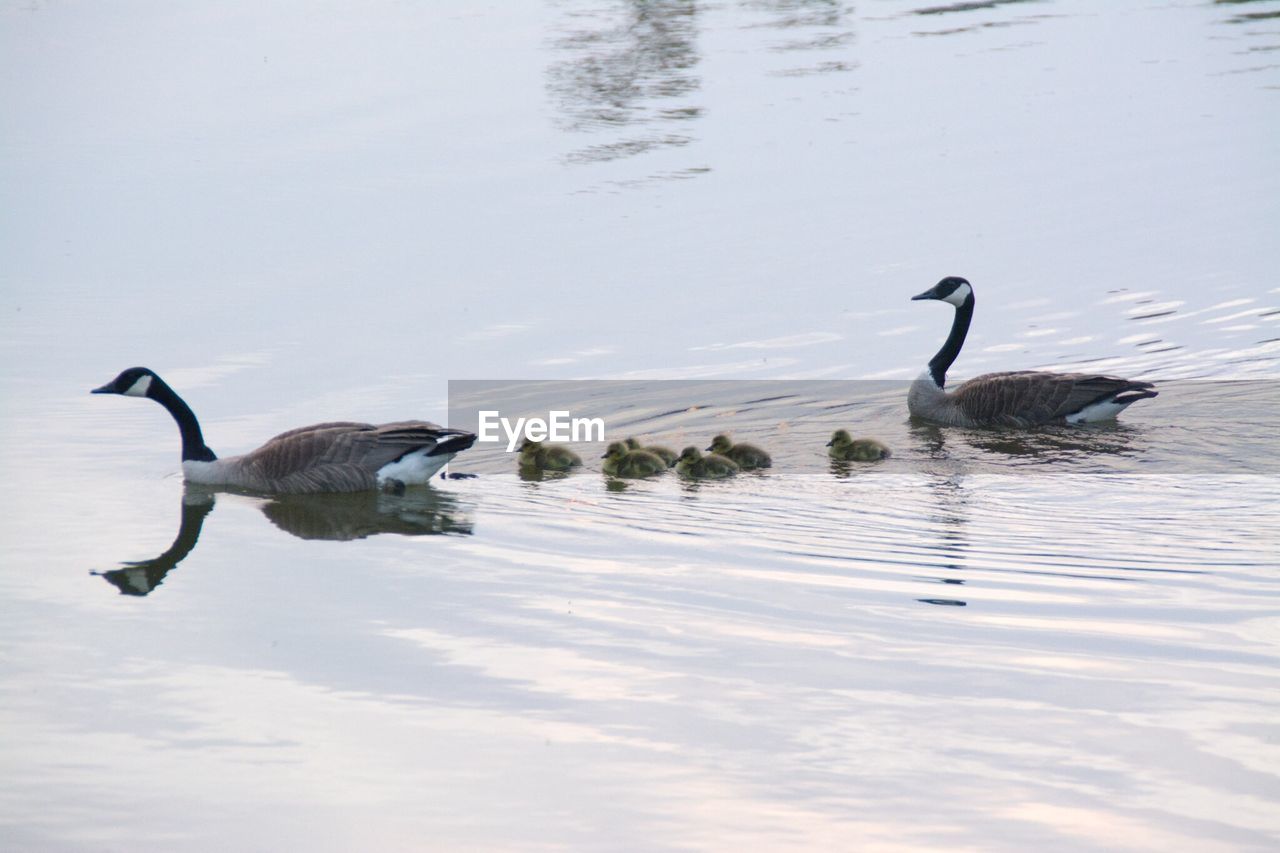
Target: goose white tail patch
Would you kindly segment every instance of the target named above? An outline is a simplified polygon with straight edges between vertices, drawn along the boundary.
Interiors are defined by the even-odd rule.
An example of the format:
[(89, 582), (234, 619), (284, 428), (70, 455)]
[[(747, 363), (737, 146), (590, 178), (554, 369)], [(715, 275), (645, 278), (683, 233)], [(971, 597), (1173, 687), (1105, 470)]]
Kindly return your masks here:
[(152, 375), (143, 375), (132, 384), (123, 394), (126, 396), (145, 397), (152, 381)]
[(1112, 400), (1103, 400), (1086, 407), (1078, 412), (1068, 415), (1065, 419), (1067, 423), (1072, 424), (1097, 422), (1115, 419), (1117, 415), (1130, 405), (1133, 401), (1119, 403)]
[(396, 461), (383, 466), (377, 473), (377, 479), (380, 486), (388, 479), (394, 479), (409, 485), (425, 484), (456, 454), (427, 455), (432, 448), (424, 448), (408, 454)]

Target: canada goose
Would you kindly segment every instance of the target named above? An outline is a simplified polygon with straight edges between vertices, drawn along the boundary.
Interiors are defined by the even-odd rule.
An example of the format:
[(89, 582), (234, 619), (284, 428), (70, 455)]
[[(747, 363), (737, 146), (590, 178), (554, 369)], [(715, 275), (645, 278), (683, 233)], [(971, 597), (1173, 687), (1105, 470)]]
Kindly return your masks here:
[(662, 473), (667, 470), (667, 465), (659, 456), (646, 450), (628, 450), (623, 442), (612, 442), (604, 455), (603, 472), (608, 475), (625, 478), (640, 478)]
[(971, 321), (975, 302), (971, 283), (960, 277), (946, 277), (929, 290), (915, 296), (912, 300), (940, 300), (955, 307), (955, 317), (948, 339), (909, 389), (908, 408), (912, 415), (943, 424), (963, 427), (996, 426), (1026, 427), (1031, 425), (1092, 422), (1112, 419), (1133, 402), (1158, 395), (1151, 383), (1095, 374), (1024, 371), (984, 374), (964, 382), (954, 392), (945, 392), (946, 372), (960, 353)]
[(829, 449), (828, 454), (833, 459), (851, 461), (875, 461), (887, 458), (892, 455), (890, 449), (878, 440), (871, 438), (865, 438), (853, 439), (848, 431), (841, 429), (834, 432), (831, 440), (826, 445)]
[(727, 435), (721, 434), (714, 437), (712, 443), (706, 450), (725, 457), (736, 463), (741, 469), (746, 470), (771, 467), (771, 457), (767, 452), (753, 445), (744, 443), (732, 444)]
[(530, 468), (542, 471), (565, 471), (582, 465), (582, 460), (576, 453), (562, 445), (539, 442), (526, 439), (519, 449), (519, 467)]
[(625, 440), (626, 447), (631, 450), (640, 449), (646, 450), (662, 458), (669, 468), (673, 466), (677, 463), (677, 454), (672, 450), (664, 446), (656, 445), (642, 446), (638, 440), (633, 437), (630, 437)]
[(730, 459), (718, 454), (712, 454), (704, 457), (696, 447), (691, 446), (685, 448), (678, 459), (676, 467), (678, 473), (684, 476), (697, 479), (716, 479), (725, 478), (735, 475), (740, 469), (738, 465)]
[(259, 492), (285, 494), (358, 491), (424, 483), (457, 453), (472, 446), (476, 437), (472, 433), (445, 428), (425, 421), (407, 421), (378, 425), (350, 422), (324, 423), (280, 433), (255, 451), (221, 460), (205, 445), (197, 419), (188, 406), (153, 370), (134, 366), (91, 393), (150, 398), (166, 408), (177, 423), (181, 435), (183, 471), (187, 482), (216, 486), (236, 487)]

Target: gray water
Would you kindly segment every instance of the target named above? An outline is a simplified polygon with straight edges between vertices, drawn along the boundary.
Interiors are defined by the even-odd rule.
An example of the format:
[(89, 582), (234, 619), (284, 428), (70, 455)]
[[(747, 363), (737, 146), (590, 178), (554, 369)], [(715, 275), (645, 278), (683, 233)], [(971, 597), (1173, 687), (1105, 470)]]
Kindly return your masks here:
[[(1280, 617), (1278, 613), (1280, 360), (1279, 2), (648, 2), (493, 4), (109, 4), (25, 2), (0, 4), (0, 352), (0, 768), (0, 848), (18, 850), (417, 849), (1268, 850), (1280, 845)], [(463, 420), (495, 397), (538, 412), (567, 405), (678, 449), (724, 430), (773, 450), (774, 468), (721, 483), (611, 481), (600, 473), (601, 444), (581, 444), (583, 471), (529, 482), (499, 447), (479, 444), (451, 466), (479, 476), (397, 494), (276, 499), (183, 487), (173, 425), (152, 403), (86, 394), (131, 364), (154, 367), (193, 405), (215, 450), (230, 456), (290, 427), (334, 418)], [(1025, 367), (1102, 370), (1158, 382), (1162, 393), (1106, 426), (1011, 433), (940, 429), (908, 421), (903, 389), (946, 336), (950, 309), (907, 300), (949, 273), (974, 282), (978, 314), (954, 376)], [(838, 426), (882, 438), (895, 456), (872, 465), (831, 466), (822, 445)]]

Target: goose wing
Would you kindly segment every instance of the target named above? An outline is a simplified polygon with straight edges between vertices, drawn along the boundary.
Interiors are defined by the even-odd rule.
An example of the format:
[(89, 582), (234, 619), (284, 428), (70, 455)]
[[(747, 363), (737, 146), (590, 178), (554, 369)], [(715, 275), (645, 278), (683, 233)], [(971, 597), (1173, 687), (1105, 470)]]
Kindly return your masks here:
[(1151, 383), (1095, 374), (1023, 371), (981, 375), (964, 383), (950, 396), (963, 414), (976, 423), (1007, 426), (1026, 426), (1059, 422), (1094, 403), (1130, 392), (1144, 396), (1153, 396)]
[(379, 425), (354, 422), (329, 422), (287, 431), (276, 436), (258, 449), (240, 458), (240, 463), (255, 477), (282, 491), (297, 492), (330, 491), (357, 491), (375, 487), (379, 469), (405, 455), (422, 449), (454, 452), (469, 446), (474, 437), (464, 431), (448, 429), (426, 421), (404, 421)]

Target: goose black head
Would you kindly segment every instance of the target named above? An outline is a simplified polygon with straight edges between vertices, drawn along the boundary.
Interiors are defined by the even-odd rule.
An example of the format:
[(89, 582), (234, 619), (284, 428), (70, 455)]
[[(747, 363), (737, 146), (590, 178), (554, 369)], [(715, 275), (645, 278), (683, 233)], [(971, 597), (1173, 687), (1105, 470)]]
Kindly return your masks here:
[(972, 287), (968, 281), (962, 277), (950, 276), (941, 280), (930, 289), (913, 297), (912, 300), (938, 300), (946, 302), (958, 308), (973, 299)]
[(127, 396), (144, 397), (149, 396), (152, 389), (159, 382), (159, 377), (152, 371), (144, 367), (133, 367), (123, 371), (112, 381), (90, 392), (94, 394), (117, 394)]

